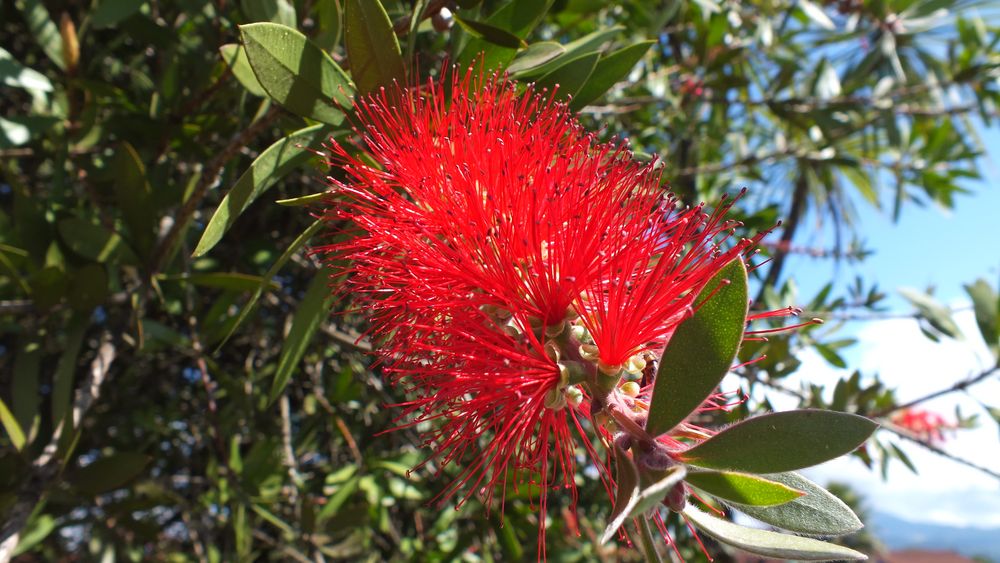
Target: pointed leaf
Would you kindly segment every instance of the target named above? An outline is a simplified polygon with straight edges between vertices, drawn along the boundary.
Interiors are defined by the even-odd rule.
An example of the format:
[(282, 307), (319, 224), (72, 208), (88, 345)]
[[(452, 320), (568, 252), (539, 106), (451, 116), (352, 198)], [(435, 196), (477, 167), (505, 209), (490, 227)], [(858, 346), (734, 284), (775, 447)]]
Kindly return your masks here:
[(638, 494), (638, 475), (637, 470), (629, 455), (615, 445), (615, 453), (616, 467), (615, 482), (617, 487), (612, 512), (609, 517), (609, 522), (601, 538), (602, 545), (612, 539), (627, 517), (628, 510), (634, 499)]
[(519, 53), (512, 63), (508, 66), (507, 71), (512, 74), (530, 71), (565, 53), (563, 46), (555, 42), (549, 41), (544, 41), (531, 44), (525, 49)]
[(269, 96), (293, 113), (333, 125), (341, 123), (344, 118), (344, 111), (350, 108), (353, 88), (348, 77), (329, 55), (310, 41), (299, 31), (279, 24), (269, 23), (255, 23), (240, 26), (243, 43), (250, 64), (258, 80)]
[(118, 452), (99, 459), (75, 472), (69, 480), (83, 494), (96, 495), (122, 487), (142, 473), (152, 458), (144, 454), (133, 452)]
[(729, 370), (736, 356), (745, 328), (748, 303), (747, 272), (742, 259), (737, 257), (716, 274), (705, 286), (698, 298), (695, 314), (680, 324), (666, 345), (655, 380), (646, 429), (651, 435), (656, 436), (668, 431), (689, 416), (715, 389)]
[(577, 93), (570, 104), (571, 109), (578, 110), (602, 96), (619, 81), (625, 78), (636, 64), (656, 41), (644, 41), (618, 50), (600, 59), (584, 86)]
[[(487, 18), (483, 21), (492, 27), (506, 31), (521, 39), (526, 38), (530, 32), (541, 20), (550, 7), (554, 0), (514, 0), (504, 4)], [(458, 60), (460, 66), (467, 66), (481, 57), (485, 69), (497, 69), (506, 65), (517, 53), (516, 49), (499, 46), (477, 37), (473, 37), (464, 47)]]
[(1000, 361), (1000, 311), (1000, 299), (992, 287), (985, 280), (981, 279), (970, 285), (964, 287), (972, 300), (977, 324), (983, 338), (993, 355)]
[(790, 502), (781, 505), (766, 507), (729, 503), (736, 509), (764, 523), (799, 534), (818, 536), (830, 536), (850, 534), (862, 528), (863, 524), (849, 507), (837, 497), (799, 474), (792, 472), (761, 475), (769, 480), (781, 483), (791, 488), (802, 491), (804, 495)]
[[(600, 51), (603, 45), (625, 29), (621, 25), (599, 30), (561, 46), (564, 53), (537, 66), (526, 68), (519, 68), (516, 73), (512, 72), (518, 78), (524, 78), (534, 76), (540, 76), (553, 70), (566, 62), (586, 53)], [(527, 54), (527, 50), (518, 55), (518, 58)]]
[(524, 41), (517, 36), (507, 31), (483, 22), (463, 18), (456, 16), (454, 19), (461, 27), (474, 36), (485, 40), (493, 44), (512, 49), (520, 49), (526, 46)]
[(405, 70), (400, 48), (392, 23), (379, 0), (345, 0), (345, 45), (350, 65), (351, 76), (360, 94), (367, 94), (376, 90), (380, 87), (389, 87), (396, 81), (405, 86)]
[(934, 329), (952, 338), (958, 339), (963, 337), (961, 331), (955, 322), (949, 309), (938, 302), (928, 294), (907, 288), (901, 288), (897, 291), (912, 304)]
[(117, 151), (111, 166), (115, 177), (114, 188), (118, 206), (122, 211), (123, 217), (131, 235), (131, 241), (143, 258), (148, 256), (155, 241), (156, 218), (155, 207), (152, 202), (152, 189), (146, 175), (146, 169), (137, 152), (129, 143), (123, 142)]
[(20, 451), (23, 447), (26, 441), (25, 435), (19, 423), (2, 399), (0, 397), (0, 424), (2, 424), (15, 450)]
[(305, 244), (323, 227), (324, 223), (322, 219), (318, 219), (294, 240), (271, 266), (261, 279), (260, 284), (255, 288), (254, 292), (242, 308), (236, 319), (231, 325), (222, 340), (217, 346), (217, 350), (223, 346), (253, 310), (260, 297), (266, 289), (272, 285), (272, 280), (277, 273), (298, 250)]
[(755, 506), (772, 506), (787, 503), (803, 495), (804, 493), (780, 483), (758, 476), (732, 472), (698, 472), (687, 475), (686, 482), (722, 500), (726, 501)]
[(867, 556), (849, 548), (812, 539), (740, 526), (713, 516), (701, 511), (690, 504), (682, 513), (699, 531), (721, 542), (754, 554), (777, 558), (812, 561), (837, 560), (866, 560)]
[[(659, 506), (671, 488), (683, 481), (688, 472), (683, 465), (676, 465), (667, 471), (662, 478), (648, 486), (639, 488), (636, 493), (632, 494), (623, 508), (619, 511), (617, 503), (613, 516), (602, 536), (602, 544), (609, 541), (628, 518), (642, 517), (649, 511)], [(633, 491), (637, 490), (633, 486)]]
[(680, 459), (692, 465), (714, 469), (741, 471), (752, 473), (776, 473), (812, 466), (850, 452), (862, 444), (877, 427), (876, 423), (862, 416), (831, 411), (805, 409), (767, 414), (749, 418), (729, 427), (707, 440), (680, 454)]
[(267, 92), (257, 79), (251, 67), (245, 51), (241, 45), (235, 44), (226, 44), (219, 48), (220, 55), (232, 71), (236, 79), (247, 91), (256, 96), (267, 97)]
[(535, 85), (537, 89), (547, 88), (551, 90), (558, 86), (556, 96), (560, 99), (566, 99), (576, 94), (584, 85), (596, 66), (599, 56), (595, 51), (571, 60), (540, 78)]
[(312, 280), (294, 315), (289, 332), (282, 347), (270, 394), (269, 404), (273, 403), (284, 389), (300, 362), (313, 336), (329, 313), (329, 308), (332, 301), (330, 286), (330, 268), (323, 268)]
[(22, 14), (27, 27), (27, 37), (34, 37), (50, 60), (59, 68), (65, 70), (66, 66), (63, 51), (62, 38), (58, 28), (51, 18), (42, 0), (15, 0), (14, 4)]
[(253, 201), (291, 171), (309, 159), (314, 154), (309, 150), (326, 138), (329, 133), (329, 127), (319, 124), (301, 129), (278, 141), (263, 151), (237, 181), (221, 202), (210, 220), (192, 256), (200, 257), (209, 251), (218, 243), (240, 215)]

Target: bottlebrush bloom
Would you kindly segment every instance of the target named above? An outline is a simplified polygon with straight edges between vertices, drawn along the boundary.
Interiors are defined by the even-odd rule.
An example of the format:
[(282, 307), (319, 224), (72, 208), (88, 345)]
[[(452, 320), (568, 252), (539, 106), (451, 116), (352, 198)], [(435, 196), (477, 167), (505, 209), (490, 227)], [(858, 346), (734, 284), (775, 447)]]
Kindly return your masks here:
[(908, 408), (894, 413), (890, 419), (892, 423), (909, 431), (925, 441), (941, 443), (945, 441), (944, 430), (953, 430), (955, 426), (938, 413), (923, 409), (915, 408)]
[[(335, 195), (325, 216), (331, 223), (356, 227), (354, 236), (318, 250), (339, 263), (347, 281), (342, 288), (371, 319), (371, 331), (384, 372), (407, 391), (403, 425), (434, 422), (425, 444), (434, 451), (427, 463), (458, 467), (458, 477), (441, 498), (482, 493), (487, 502), (528, 480), (540, 489), (540, 534), (544, 534), (544, 511), (550, 490), (563, 487), (575, 499), (574, 434), (584, 432), (579, 418), (590, 416), (589, 398), (599, 365), (641, 367), (640, 354), (658, 351), (678, 323), (689, 316), (693, 299), (725, 264), (751, 249), (755, 240), (730, 240), (735, 223), (723, 220), (731, 202), (712, 214), (699, 207), (684, 209), (662, 190), (656, 165), (635, 163), (624, 145), (602, 143), (582, 128), (565, 106), (530, 88), (525, 93), (505, 78), (453, 71), (421, 88), (395, 88), (358, 102), (356, 116), (363, 159), (331, 140), (331, 165), (341, 168), (347, 179), (330, 181)], [(599, 466), (604, 466), (586, 438), (580, 442)]]

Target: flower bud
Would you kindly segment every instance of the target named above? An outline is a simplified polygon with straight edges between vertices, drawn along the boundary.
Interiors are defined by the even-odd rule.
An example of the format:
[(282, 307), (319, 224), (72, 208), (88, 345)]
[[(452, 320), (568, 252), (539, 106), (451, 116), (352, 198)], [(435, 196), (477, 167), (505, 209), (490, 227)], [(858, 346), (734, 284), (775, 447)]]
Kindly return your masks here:
[(638, 396), (640, 392), (640, 388), (639, 384), (633, 381), (629, 381), (622, 384), (619, 388), (620, 392), (630, 397), (634, 398)]

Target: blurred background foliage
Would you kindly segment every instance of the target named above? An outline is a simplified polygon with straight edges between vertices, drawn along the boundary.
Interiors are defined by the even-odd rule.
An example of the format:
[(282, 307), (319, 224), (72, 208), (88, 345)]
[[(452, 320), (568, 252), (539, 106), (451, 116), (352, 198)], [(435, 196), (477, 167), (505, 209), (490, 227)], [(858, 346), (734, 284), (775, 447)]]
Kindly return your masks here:
[[(884, 206), (897, 217), (915, 204), (950, 207), (981, 166), (977, 132), (994, 121), (1000, 93), (1000, 34), (992, 3), (957, 0), (808, 1), (390, 0), (95, 1), (11, 0), (0, 2), (0, 542), (0, 561), (17, 560), (518, 560), (535, 557), (537, 518), (530, 489), (511, 495), (503, 510), (486, 511), (474, 493), (466, 502), (434, 502), (449, 480), (432, 464), (412, 471), (426, 456), (414, 428), (382, 433), (400, 423), (387, 405), (404, 400), (370, 368), (362, 319), (330, 296), (328, 277), (308, 250), (327, 236), (309, 211), (335, 170), (313, 152), (331, 135), (349, 139), (349, 95), (436, 75), (445, 63), (483, 60), (521, 82), (552, 88), (603, 138), (628, 137), (638, 158), (660, 157), (669, 186), (687, 202), (709, 201), (749, 186), (736, 211), (751, 233), (784, 221), (764, 248), (772, 260), (754, 271), (761, 309), (797, 304), (820, 318), (877, 309), (883, 296), (873, 279), (826, 287), (816, 296), (798, 296), (784, 266), (789, 253), (803, 252), (833, 260), (862, 260), (867, 254), (856, 206)], [(578, 511), (550, 496), (548, 555), (557, 561), (636, 559), (631, 549), (595, 543), (611, 504), (593, 472), (583, 471)], [(803, 403), (877, 417), (888, 427), (858, 454), (876, 469), (903, 455), (898, 439), (928, 442), (887, 419), (901, 406), (881, 383), (863, 384), (857, 373), (836, 384), (832, 402), (820, 386), (793, 390)], [(796, 352), (812, 347), (834, 366), (847, 367), (839, 351), (853, 343), (829, 323), (745, 346), (742, 358), (767, 357), (741, 369), (745, 391), (776, 387), (799, 368)], [(907, 294), (929, 338), (958, 337), (950, 311), (924, 293)], [(983, 281), (968, 286), (982, 336), (997, 355), (997, 289)], [(818, 225), (837, 234), (833, 248), (802, 248), (803, 232)], [(670, 520), (681, 554), (692, 561), (703, 557), (683, 525)], [(769, 407), (766, 399), (742, 404), (733, 418)], [(708, 551), (727, 557), (706, 538)]]

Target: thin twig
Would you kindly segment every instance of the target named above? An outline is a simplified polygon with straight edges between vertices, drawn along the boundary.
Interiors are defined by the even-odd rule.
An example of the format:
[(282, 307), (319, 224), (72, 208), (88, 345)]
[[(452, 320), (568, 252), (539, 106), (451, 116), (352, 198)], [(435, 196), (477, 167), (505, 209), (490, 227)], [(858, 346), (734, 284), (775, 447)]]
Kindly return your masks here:
[(955, 392), (964, 390), (985, 380), (993, 374), (1000, 371), (1000, 365), (996, 365), (958, 382), (950, 386), (930, 393), (904, 403), (885, 408), (873, 414), (876, 417), (883, 417), (895, 412), (909, 408), (938, 397)]

